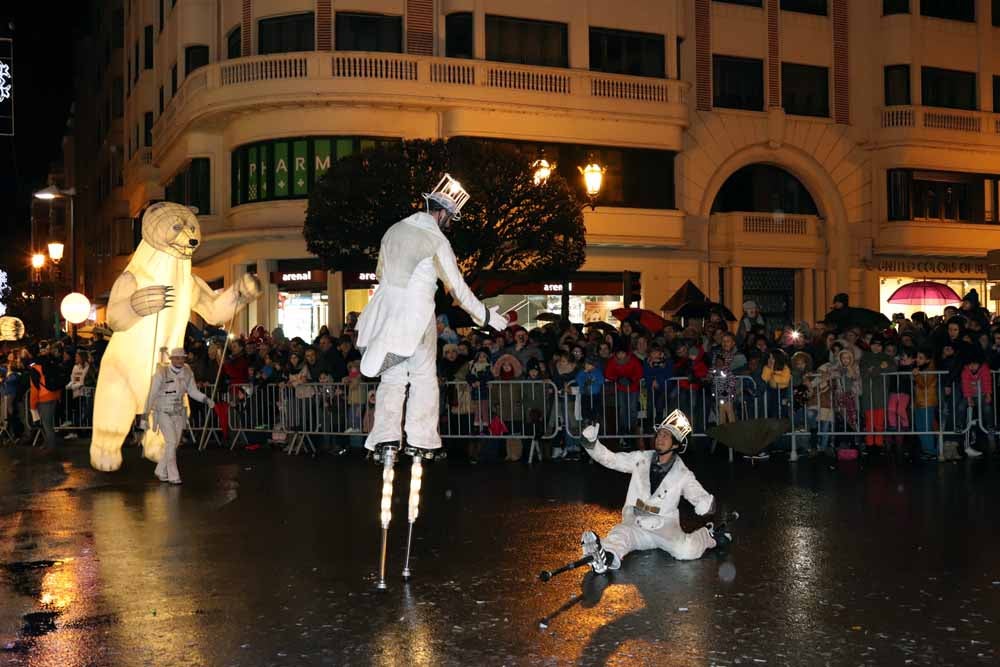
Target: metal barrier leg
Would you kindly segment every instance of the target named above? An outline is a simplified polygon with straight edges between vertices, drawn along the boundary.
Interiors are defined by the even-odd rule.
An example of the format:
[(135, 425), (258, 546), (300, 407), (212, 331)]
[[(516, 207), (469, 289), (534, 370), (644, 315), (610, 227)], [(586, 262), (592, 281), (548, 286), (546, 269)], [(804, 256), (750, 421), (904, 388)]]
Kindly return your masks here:
[(944, 449), (944, 436), (943, 432), (938, 433), (938, 458), (939, 462), (945, 462)]
[(529, 464), (533, 463), (533, 457), (537, 456), (538, 461), (541, 462), (542, 461), (542, 457), (539, 443), (537, 439), (532, 439), (529, 450), (528, 462)]
[(799, 457), (796, 445), (797, 435), (793, 432), (791, 435), (791, 448), (789, 461), (794, 462), (798, 461)]

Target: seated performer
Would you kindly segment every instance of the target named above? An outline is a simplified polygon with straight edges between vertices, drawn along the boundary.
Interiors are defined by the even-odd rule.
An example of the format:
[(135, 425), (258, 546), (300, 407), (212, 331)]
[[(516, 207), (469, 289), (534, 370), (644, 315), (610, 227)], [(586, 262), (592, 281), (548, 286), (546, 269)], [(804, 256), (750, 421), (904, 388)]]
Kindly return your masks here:
[(584, 531), (581, 541), (584, 556), (594, 556), (590, 566), (597, 573), (619, 569), (625, 556), (635, 550), (661, 549), (680, 560), (698, 559), (710, 548), (727, 546), (733, 538), (723, 524), (715, 528), (711, 523), (692, 533), (685, 533), (679, 522), (678, 506), (682, 497), (690, 502), (699, 516), (712, 515), (716, 507), (714, 497), (706, 491), (676, 453), (686, 450), (685, 438), (692, 431), (686, 416), (677, 409), (655, 427), (656, 435), (653, 451), (613, 453), (598, 441), (599, 424), (590, 425), (583, 430), (583, 444), (594, 460), (608, 468), (632, 475), (621, 522), (612, 528), (603, 543), (593, 531)]
[(161, 432), (165, 441), (163, 454), (155, 470), (156, 477), (164, 482), (179, 485), (181, 481), (176, 461), (176, 451), (188, 422), (187, 411), (183, 398), (185, 394), (207, 405), (210, 410), (214, 408), (214, 401), (197, 389), (193, 373), (186, 363), (186, 353), (181, 347), (170, 351), (170, 364), (159, 368), (153, 377), (142, 422), (140, 428), (146, 429), (146, 414), (154, 432)]

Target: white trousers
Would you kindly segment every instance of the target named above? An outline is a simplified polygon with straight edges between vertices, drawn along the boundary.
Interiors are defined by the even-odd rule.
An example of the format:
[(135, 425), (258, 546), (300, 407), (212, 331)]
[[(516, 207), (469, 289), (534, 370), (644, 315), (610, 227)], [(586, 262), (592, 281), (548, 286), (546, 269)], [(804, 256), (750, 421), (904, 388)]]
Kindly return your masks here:
[(614, 562), (610, 565), (610, 569), (617, 569), (621, 567), (621, 560), (628, 554), (634, 551), (662, 549), (678, 560), (690, 560), (700, 558), (706, 550), (715, 547), (716, 543), (706, 527), (701, 528), (691, 533), (684, 532), (678, 521), (656, 516), (631, 516), (612, 528), (602, 543), (605, 550), (614, 554)]
[(186, 418), (182, 415), (172, 416), (161, 413), (155, 413), (155, 423), (165, 440), (163, 453), (155, 470), (155, 474), (159, 479), (174, 482), (180, 482), (180, 477), (176, 459), (176, 453), (186, 425)]
[[(439, 423), (439, 391), (436, 362), (437, 348), (436, 321), (432, 318), (413, 355), (383, 372), (376, 394), (376, 405), (373, 427), (365, 443), (366, 449), (373, 450), (380, 443), (402, 441), (405, 402), (405, 425), (407, 445), (426, 449), (437, 449), (441, 447), (441, 440), (438, 429)], [(407, 398), (407, 384), (410, 390)]]

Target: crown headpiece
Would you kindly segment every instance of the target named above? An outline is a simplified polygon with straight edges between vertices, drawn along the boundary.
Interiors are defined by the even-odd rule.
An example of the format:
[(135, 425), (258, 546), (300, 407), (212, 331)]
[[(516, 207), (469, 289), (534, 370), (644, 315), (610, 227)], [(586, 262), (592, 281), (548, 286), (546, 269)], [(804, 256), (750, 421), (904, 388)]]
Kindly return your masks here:
[(693, 430), (689, 420), (685, 414), (679, 409), (676, 409), (668, 415), (654, 430), (658, 431), (665, 428), (669, 431), (678, 442), (683, 442)]
[(433, 201), (449, 212), (454, 219), (459, 219), (461, 210), (470, 198), (468, 193), (457, 180), (446, 173), (432, 191), (424, 194), (425, 201)]

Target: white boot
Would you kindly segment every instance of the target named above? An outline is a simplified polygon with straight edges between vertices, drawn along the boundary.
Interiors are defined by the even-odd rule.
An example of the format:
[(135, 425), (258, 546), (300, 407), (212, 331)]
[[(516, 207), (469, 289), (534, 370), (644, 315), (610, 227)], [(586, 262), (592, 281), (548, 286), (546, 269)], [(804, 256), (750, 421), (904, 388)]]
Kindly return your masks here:
[(977, 458), (983, 456), (983, 453), (975, 449), (970, 446), (966, 446), (964, 451), (967, 457), (972, 458)]
[(592, 557), (591, 566), (593, 570), (596, 574), (604, 574), (607, 570), (607, 556), (601, 544), (600, 538), (592, 531), (589, 530), (584, 532), (581, 538), (581, 544), (583, 555)]

